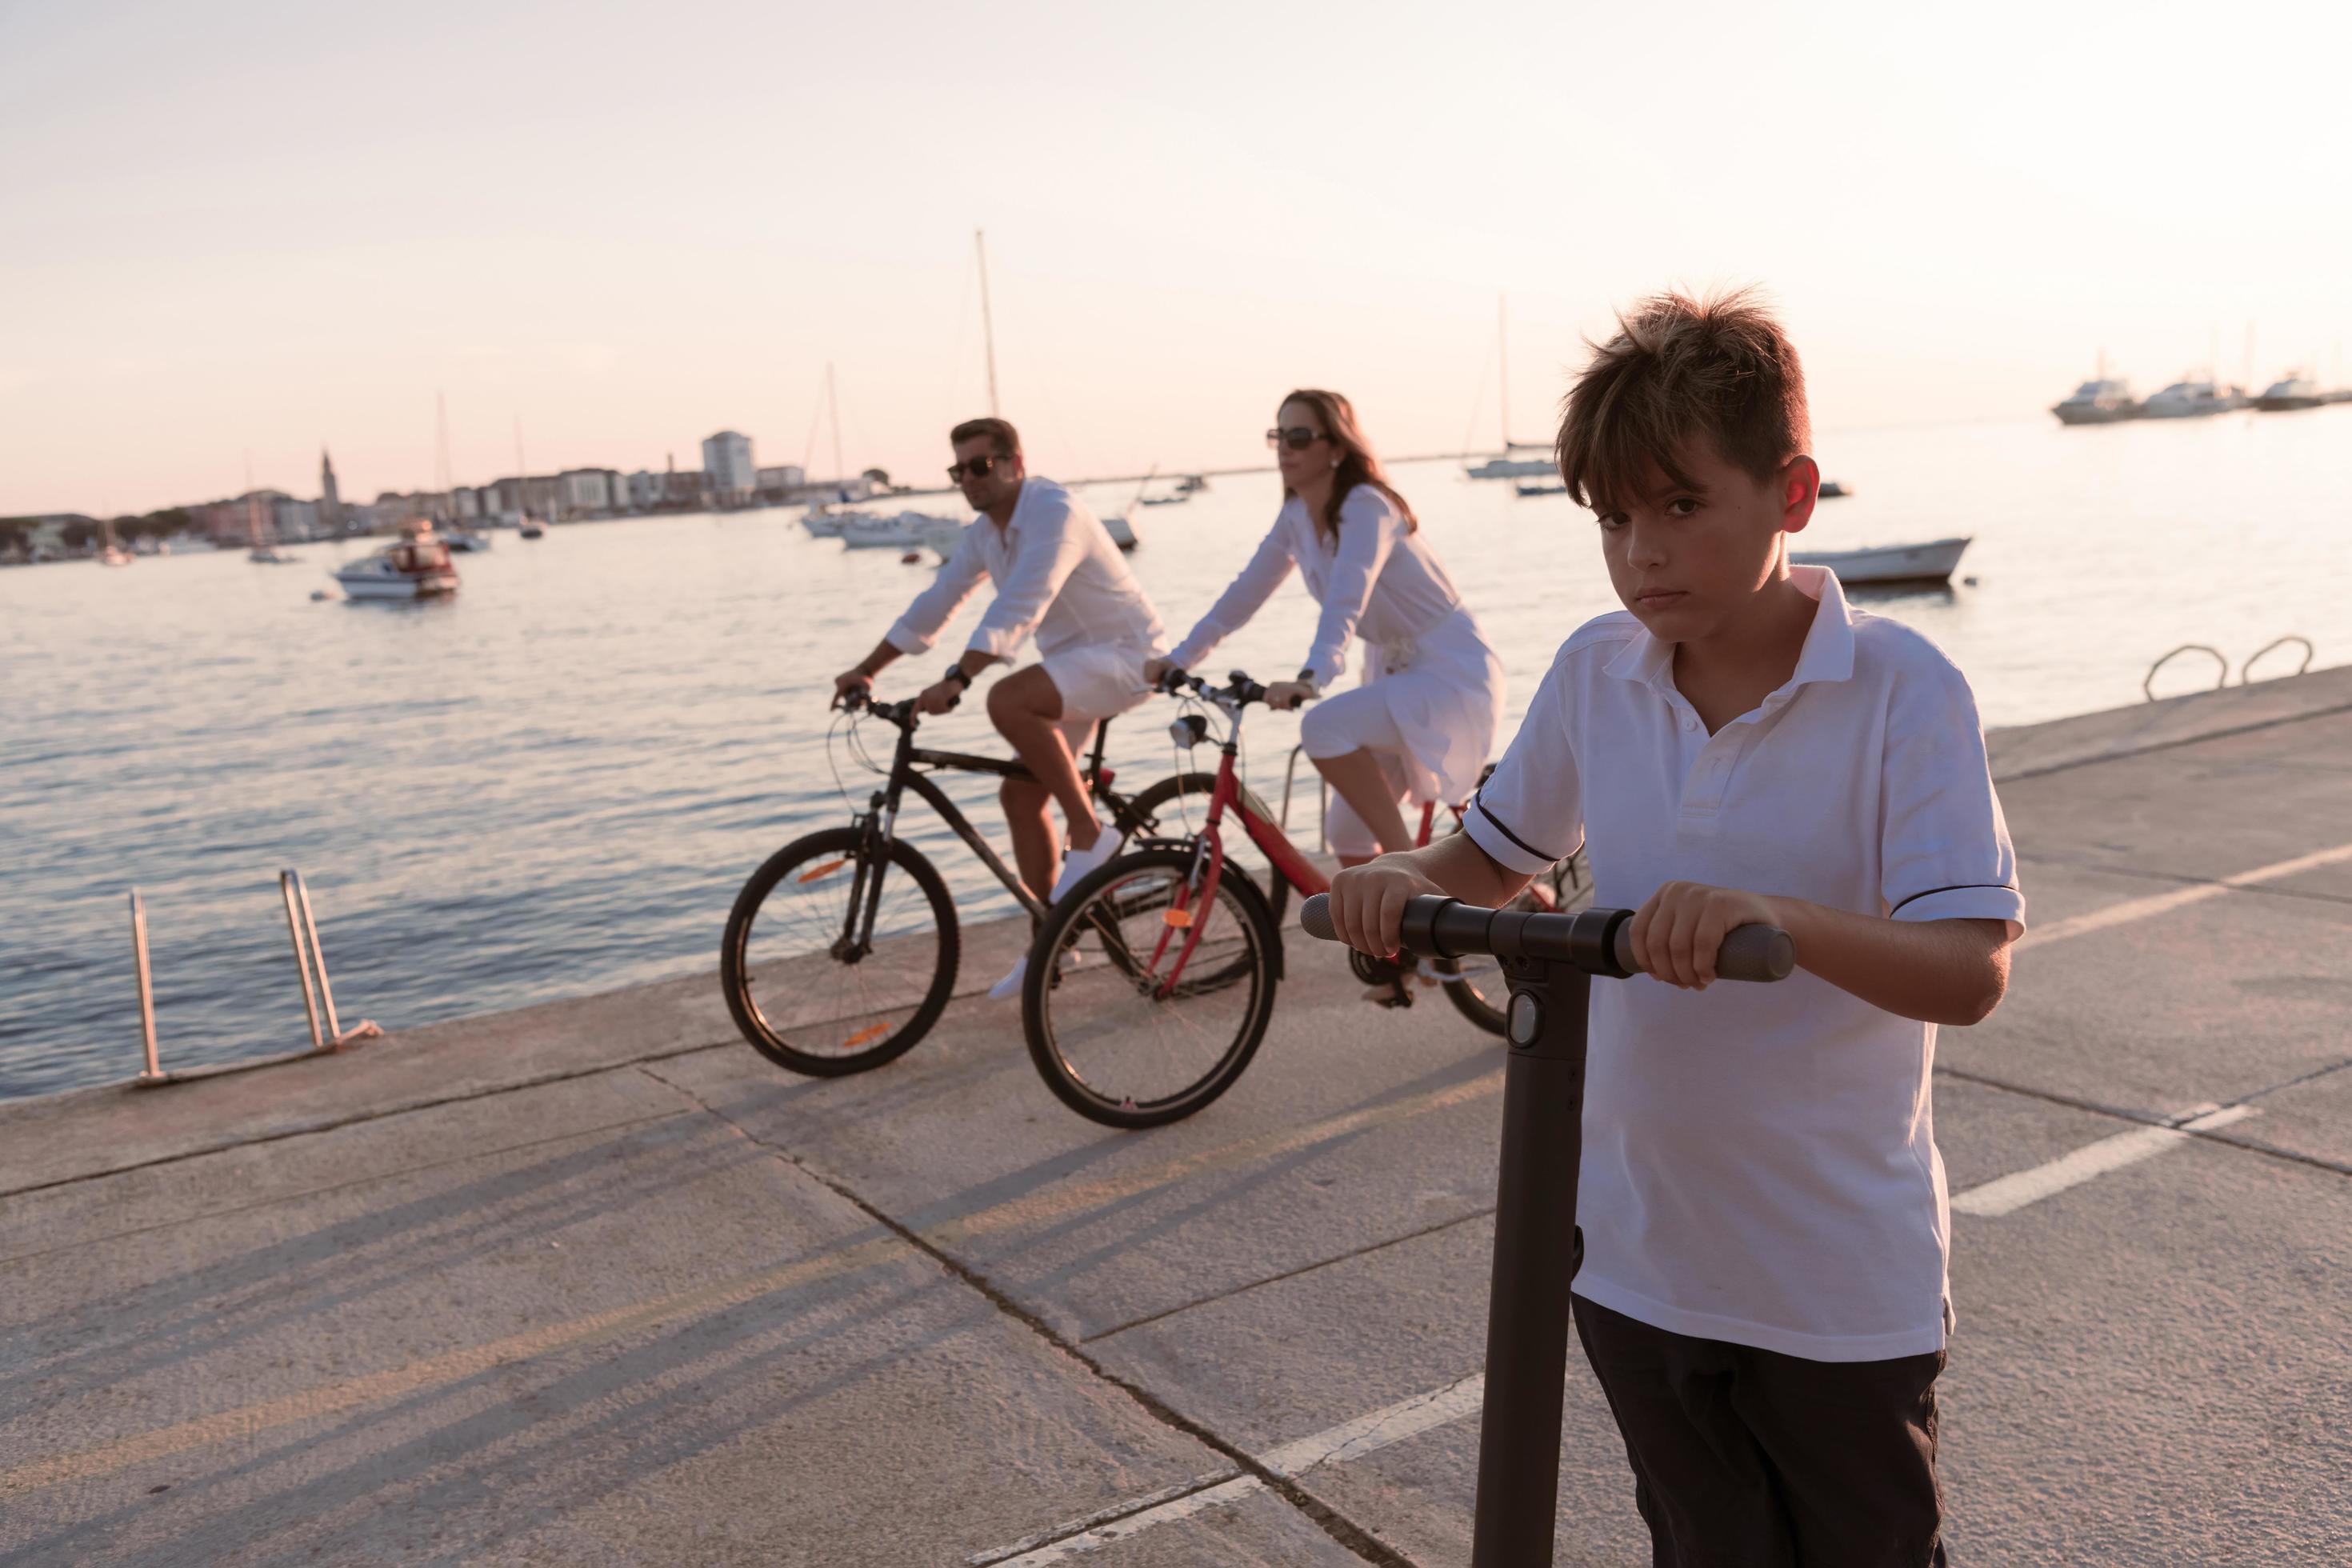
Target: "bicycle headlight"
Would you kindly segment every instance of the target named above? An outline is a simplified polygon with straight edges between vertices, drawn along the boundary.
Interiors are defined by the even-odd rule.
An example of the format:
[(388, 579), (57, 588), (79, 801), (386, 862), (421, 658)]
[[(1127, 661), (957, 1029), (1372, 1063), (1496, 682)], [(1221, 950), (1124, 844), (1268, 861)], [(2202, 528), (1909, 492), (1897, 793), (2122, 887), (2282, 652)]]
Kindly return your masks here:
[(1195, 713), (1181, 715), (1168, 727), (1172, 740), (1180, 746), (1190, 748), (1201, 744), (1205, 741), (1209, 730), (1204, 715)]

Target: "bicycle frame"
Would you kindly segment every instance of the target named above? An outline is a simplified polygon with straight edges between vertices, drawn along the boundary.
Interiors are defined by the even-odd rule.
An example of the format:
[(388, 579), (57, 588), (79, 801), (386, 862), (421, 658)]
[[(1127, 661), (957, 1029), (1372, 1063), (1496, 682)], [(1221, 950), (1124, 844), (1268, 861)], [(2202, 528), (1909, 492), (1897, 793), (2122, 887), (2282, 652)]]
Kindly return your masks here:
[[(911, 705), (901, 703), (894, 710), (901, 716), (882, 715), (898, 730), (892, 762), (884, 784), (870, 795), (867, 811), (856, 819), (867, 837), (847, 902), (848, 917), (834, 954), (844, 962), (856, 963), (870, 951), (886, 863), (882, 848), (895, 837), (895, 826), (906, 794), (911, 792), (927, 804), (1018, 902), (1033, 921), (1043, 919), (1046, 908), (924, 769), (990, 773), (1008, 779), (1032, 780), (1032, 772), (1019, 760), (917, 747)], [(1109, 787), (1115, 772), (1104, 765), (1108, 720), (1099, 722), (1081, 772), (1092, 797), (1108, 806), (1122, 834), (1136, 826), (1128, 798)]]

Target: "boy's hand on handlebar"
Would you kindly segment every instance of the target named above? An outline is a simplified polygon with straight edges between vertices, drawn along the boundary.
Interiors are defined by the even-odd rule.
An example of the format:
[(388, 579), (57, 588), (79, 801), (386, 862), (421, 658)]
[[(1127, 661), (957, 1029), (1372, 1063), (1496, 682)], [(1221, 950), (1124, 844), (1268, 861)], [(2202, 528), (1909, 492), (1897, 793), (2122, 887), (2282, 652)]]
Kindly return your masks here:
[(1265, 688), (1265, 702), (1268, 707), (1279, 710), (1292, 710), (1302, 706), (1317, 695), (1314, 687), (1304, 681), (1292, 680), (1272, 683)]
[(1336, 938), (1349, 946), (1380, 958), (1393, 959), (1399, 952), (1401, 918), (1407, 901), (1415, 896), (1445, 892), (1402, 856), (1390, 855), (1337, 872), (1329, 890), (1328, 908)]
[(1691, 882), (1675, 881), (1664, 884), (1640, 909), (1630, 924), (1630, 945), (1639, 966), (1653, 977), (1681, 988), (1703, 990), (1716, 979), (1715, 960), (1724, 940), (1732, 930), (1747, 924), (1782, 924), (1770, 900), (1760, 894)]

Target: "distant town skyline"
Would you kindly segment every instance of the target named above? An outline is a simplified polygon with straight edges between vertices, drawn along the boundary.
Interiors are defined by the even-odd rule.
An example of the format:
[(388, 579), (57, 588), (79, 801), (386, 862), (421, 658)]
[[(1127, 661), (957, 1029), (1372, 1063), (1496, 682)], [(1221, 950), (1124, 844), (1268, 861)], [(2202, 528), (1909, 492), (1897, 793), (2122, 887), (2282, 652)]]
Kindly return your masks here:
[[(456, 474), (511, 474), (518, 418), (532, 471), (691, 466), (703, 434), (740, 430), (762, 462), (834, 468), (824, 369), (836, 367), (842, 465), (929, 483), (947, 461), (945, 429), (988, 405), (971, 237), (988, 230), (1002, 404), (1041, 471), (1072, 476), (1243, 464), (1289, 386), (1339, 386), (1390, 453), (1492, 447), (1500, 437), (1496, 302), (1508, 295), (1511, 435), (1541, 438), (1587, 336), (1606, 334), (1612, 309), (1660, 286), (1758, 282), (1777, 300), (1807, 361), (1818, 428), (2035, 416), (2106, 359), (2146, 392), (2201, 365), (2258, 384), (2297, 365), (2340, 376), (2352, 209), (2307, 172), (2352, 164), (2335, 77), (2352, 37), (2346, 8), (2175, 13), (1990, 2), (1960, 16), (1840, 3), (1785, 13), (1699, 0), (1664, 41), (1645, 16), (1518, 3), (1449, 13), (1378, 3), (1333, 17), (1205, 1), (1173, 29), (1155, 14), (1058, 4), (1013, 5), (976, 29), (967, 11), (926, 3), (829, 11), (701, 3), (598, 9), (426, 0), (389, 14), (230, 1), (195, 10), (100, 0), (0, 13), (0, 512), (142, 512), (258, 484), (301, 490), (327, 446), (352, 496), (431, 484), (441, 394)], [(681, 35), (726, 39), (730, 71), (648, 69), (648, 51)]]

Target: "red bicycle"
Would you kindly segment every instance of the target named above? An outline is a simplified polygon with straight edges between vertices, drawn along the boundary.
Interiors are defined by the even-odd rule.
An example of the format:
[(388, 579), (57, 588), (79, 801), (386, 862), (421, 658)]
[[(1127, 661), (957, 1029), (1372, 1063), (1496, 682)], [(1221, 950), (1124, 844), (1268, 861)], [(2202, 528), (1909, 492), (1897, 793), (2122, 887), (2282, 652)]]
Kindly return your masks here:
[[(1148, 837), (1097, 869), (1054, 905), (1034, 937), (1023, 997), (1024, 1032), (1034, 1062), (1049, 1088), (1077, 1113), (1108, 1126), (1139, 1129), (1181, 1120), (1211, 1103), (1239, 1079), (1265, 1035), (1283, 966), (1279, 898), (1293, 889), (1304, 897), (1328, 891), (1328, 883), (1238, 776), (1243, 711), (1265, 699), (1265, 688), (1236, 671), (1223, 688), (1171, 669), (1160, 688), (1188, 701), (1170, 732), (1181, 746), (1196, 747), (1211, 738), (1213, 711), (1224, 719), (1220, 763), (1202, 826), (1180, 837)], [(1419, 960), (1412, 971), (1351, 952), (1355, 973), (1393, 1005), (1411, 1005), (1412, 977), (1436, 984), (1464, 1016), (1492, 1034), (1503, 1034), (1508, 994), (1498, 963), (1490, 957)], [(1557, 910), (1579, 889), (1572, 861), (1535, 883), (1514, 908)], [(1229, 861), (1224, 833), (1230, 816), (1271, 867), (1267, 889)], [(1424, 804), (1418, 842), (1428, 842), (1436, 809)]]

